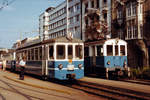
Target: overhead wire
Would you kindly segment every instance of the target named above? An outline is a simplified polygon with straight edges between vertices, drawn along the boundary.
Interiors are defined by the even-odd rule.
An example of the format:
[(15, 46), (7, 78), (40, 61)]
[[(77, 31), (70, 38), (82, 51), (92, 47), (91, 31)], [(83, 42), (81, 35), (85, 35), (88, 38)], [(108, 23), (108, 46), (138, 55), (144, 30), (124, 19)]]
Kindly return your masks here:
[(3, 9), (11, 4), (17, 0), (10, 0), (12, 1), (7, 0), (3, 0), (2, 5), (0, 7), (0, 11), (4, 10)]

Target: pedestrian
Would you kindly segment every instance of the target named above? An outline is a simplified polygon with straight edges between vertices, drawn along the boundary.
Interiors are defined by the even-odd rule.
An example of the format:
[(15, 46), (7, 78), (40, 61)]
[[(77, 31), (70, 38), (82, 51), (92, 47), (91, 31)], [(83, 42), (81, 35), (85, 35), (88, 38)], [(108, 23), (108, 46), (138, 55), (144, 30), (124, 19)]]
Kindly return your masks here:
[(20, 67), (20, 71), (19, 78), (20, 80), (24, 80), (25, 67), (26, 62), (25, 61), (25, 57), (23, 57), (20, 61), (19, 63)]
[(7, 70), (6, 69), (6, 61), (7, 60), (3, 59), (3, 64), (2, 62), (3, 66), (3, 71)]

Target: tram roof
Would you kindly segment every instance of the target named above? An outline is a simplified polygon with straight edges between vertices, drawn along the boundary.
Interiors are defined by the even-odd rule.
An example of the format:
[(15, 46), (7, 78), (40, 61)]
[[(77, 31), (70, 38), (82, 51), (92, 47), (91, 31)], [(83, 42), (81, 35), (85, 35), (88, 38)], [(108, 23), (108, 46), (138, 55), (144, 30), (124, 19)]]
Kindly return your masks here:
[(106, 43), (110, 42), (114, 41), (112, 42), (118, 43), (119, 41), (123, 43), (126, 43), (126, 41), (120, 39), (114, 38), (116, 39), (106, 39), (108, 40), (104, 39), (95, 41), (90, 41), (83, 43), (87, 46), (92, 45), (102, 45)]
[(79, 39), (76, 38), (70, 39), (66, 37), (57, 37), (59, 38), (49, 39), (42, 42), (45, 43), (55, 43), (59, 42), (63, 43), (61, 42), (66, 43), (70, 43), (68, 42), (73, 43), (83, 43), (83, 41)]

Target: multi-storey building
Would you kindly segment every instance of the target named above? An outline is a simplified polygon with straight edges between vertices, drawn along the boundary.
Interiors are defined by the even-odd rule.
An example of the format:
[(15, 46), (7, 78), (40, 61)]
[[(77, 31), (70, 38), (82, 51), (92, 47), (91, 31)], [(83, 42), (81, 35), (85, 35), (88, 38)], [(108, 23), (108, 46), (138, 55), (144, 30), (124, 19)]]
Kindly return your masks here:
[(39, 29), (41, 35), (42, 33), (44, 37), (44, 39), (53, 38), (61, 36), (65, 36), (67, 32), (68, 33), (72, 33), (73, 37), (73, 38), (77, 38), (81, 39), (81, 32), (80, 28), (81, 24), (80, 26), (81, 22), (80, 24), (81, 19), (80, 8), (80, 0), (66, 0), (60, 4), (56, 7), (55, 8), (51, 7), (46, 10), (43, 14), (42, 13), (39, 19), (40, 21)]
[[(95, 19), (97, 23), (98, 21), (97, 25), (99, 22), (101, 25), (102, 20), (105, 24), (106, 22), (106, 24), (108, 28), (107, 27), (108, 35), (112, 36), (111, 35), (111, 0), (82, 0), (82, 30), (83, 36), (82, 36), (84, 41), (86, 41), (90, 39), (90, 40), (94, 39), (92, 37), (93, 35), (96, 36), (96, 33), (95, 35), (90, 33), (88, 33), (87, 34), (86, 29), (91, 27), (93, 26), (93, 22)], [(89, 15), (89, 14), (94, 12), (95, 10), (96, 14), (97, 12), (99, 16), (95, 16), (93, 15), (89, 17), (86, 16)]]
[(48, 30), (49, 22), (48, 24), (49, 20), (49, 16), (48, 12), (54, 9), (53, 7), (48, 7), (50, 8), (46, 9), (46, 11), (39, 16), (39, 36), (43, 38), (43, 39), (48, 38)]
[(80, 0), (68, 0), (68, 32), (71, 32), (73, 36), (73, 38), (77, 38), (81, 39), (82, 38), (81, 33), (81, 4)]
[(149, 0), (112, 0), (112, 13), (113, 11), (112, 18), (112, 37), (116, 38), (117, 37), (123, 39), (125, 39), (128, 43), (128, 60), (129, 66), (136, 67), (148, 66), (149, 62), (148, 60), (149, 60), (150, 53), (148, 52), (149, 38), (148, 32), (145, 30), (148, 30), (147, 25), (149, 24), (147, 20), (146, 22), (146, 18), (148, 17), (148, 13), (145, 13), (149, 11)]

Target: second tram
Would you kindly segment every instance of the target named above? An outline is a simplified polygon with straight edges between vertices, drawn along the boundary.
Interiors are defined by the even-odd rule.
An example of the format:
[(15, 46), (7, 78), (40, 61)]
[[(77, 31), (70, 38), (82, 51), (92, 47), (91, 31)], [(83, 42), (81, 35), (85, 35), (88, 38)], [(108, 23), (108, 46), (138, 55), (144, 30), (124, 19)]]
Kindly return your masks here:
[(126, 74), (125, 70), (128, 70), (127, 63), (127, 42), (123, 41), (125, 40), (115, 39), (110, 39), (106, 40), (102, 40), (90, 42), (86, 42), (85, 45), (85, 63), (85, 74), (96, 74), (104, 76), (106, 76), (106, 78), (108, 78), (112, 76), (120, 76), (124, 75), (125, 72)]

